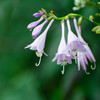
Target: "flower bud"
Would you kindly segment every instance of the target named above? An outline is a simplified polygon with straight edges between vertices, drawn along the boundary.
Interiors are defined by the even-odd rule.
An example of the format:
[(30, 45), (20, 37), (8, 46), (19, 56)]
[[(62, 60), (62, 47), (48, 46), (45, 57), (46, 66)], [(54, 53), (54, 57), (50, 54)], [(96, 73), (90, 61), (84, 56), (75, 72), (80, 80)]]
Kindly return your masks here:
[(100, 26), (96, 31), (97, 34), (100, 34)]
[(82, 17), (79, 17), (78, 22), (78, 26), (80, 26), (82, 22)]
[(44, 12), (40, 13), (34, 13), (33, 16), (35, 17), (39, 17), (44, 14), (46, 13)]
[(94, 18), (93, 15), (90, 15), (89, 18), (92, 23)]

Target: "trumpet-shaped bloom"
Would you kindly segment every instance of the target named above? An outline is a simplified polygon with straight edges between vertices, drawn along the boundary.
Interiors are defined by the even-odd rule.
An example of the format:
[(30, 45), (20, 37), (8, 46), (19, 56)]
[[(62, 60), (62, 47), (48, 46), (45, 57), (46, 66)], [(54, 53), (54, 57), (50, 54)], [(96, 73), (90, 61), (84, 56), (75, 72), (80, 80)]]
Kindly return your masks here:
[(71, 27), (70, 24), (69, 19), (67, 19), (68, 33), (67, 47), (67, 48), (69, 51), (74, 57), (75, 59), (77, 55), (77, 51), (84, 52), (86, 51), (84, 47), (85, 44), (86, 46), (86, 43), (82, 41), (80, 41), (80, 39), (71, 31)]
[(56, 59), (57, 60), (57, 64), (61, 64), (63, 67), (62, 75), (63, 73), (64, 75), (64, 67), (67, 63), (71, 64), (72, 63), (71, 60), (70, 54), (69, 54), (67, 50), (66, 52), (66, 45), (67, 47), (65, 39), (65, 35), (63, 34), (65, 34), (64, 30), (65, 32), (64, 25), (64, 20), (61, 21), (62, 31), (62, 35), (60, 43), (58, 49), (58, 53), (57, 51), (56, 55), (52, 61), (53, 63)]
[(45, 42), (47, 33), (52, 24), (54, 20), (55, 19), (52, 19), (43, 33), (37, 38), (36, 38), (34, 42), (24, 48), (30, 48), (30, 50), (36, 50), (36, 54), (39, 58), (40, 56), (39, 64), (36, 64), (37, 67), (40, 63), (43, 52), (46, 56), (46, 54), (44, 52)]
[(43, 27), (48, 21), (49, 20), (45, 20), (43, 23), (35, 27), (32, 33), (32, 37), (35, 39), (37, 36), (38, 35), (39, 35)]
[(46, 13), (44, 12), (40, 13), (34, 13), (33, 16), (35, 17), (39, 17), (44, 14)]
[(83, 70), (87, 71), (85, 70), (87, 70), (86, 65), (88, 65), (88, 63), (87, 59), (88, 59), (92, 62), (94, 62), (94, 68), (93, 67), (91, 64), (91, 69), (94, 69), (95, 69), (96, 65), (95, 66), (95, 61), (96, 61), (89, 47), (87, 46), (89, 45), (85, 46), (86, 52), (78, 52), (77, 55), (78, 66), (78, 70), (80, 70), (80, 66), (82, 66)]
[(39, 20), (31, 23), (27, 26), (27, 29), (32, 29), (38, 25), (44, 18), (45, 17), (41, 17)]
[[(87, 59), (89, 59), (92, 63), (93, 61), (95, 65), (95, 63), (96, 61), (88, 45), (86, 45), (88, 44), (84, 45), (84, 47), (86, 50), (86, 52), (78, 52), (77, 54), (78, 66), (78, 70), (80, 70), (80, 64), (85, 71), (86, 71), (86, 64), (88, 64)], [(77, 22), (75, 18), (74, 19), (74, 25), (78, 36), (80, 40), (81, 41), (86, 43), (83, 39), (81, 35), (80, 26), (78, 28), (77, 23)], [(94, 69), (95, 69), (96, 66), (94, 65), (94, 68), (92, 67), (90, 68)]]
[(78, 68), (79, 71), (80, 69), (80, 64), (82, 66), (83, 70), (87, 71), (86, 70), (86, 64), (88, 64), (87, 57), (86, 56), (86, 52), (78, 52), (77, 55)]

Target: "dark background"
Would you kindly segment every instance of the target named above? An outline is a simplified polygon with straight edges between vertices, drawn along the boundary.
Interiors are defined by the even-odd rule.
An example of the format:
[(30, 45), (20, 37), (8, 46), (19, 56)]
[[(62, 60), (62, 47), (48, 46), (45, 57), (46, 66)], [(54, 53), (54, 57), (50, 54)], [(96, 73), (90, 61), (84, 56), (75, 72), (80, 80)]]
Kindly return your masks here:
[[(67, 65), (65, 70), (65, 74), (63, 75), (61, 74), (62, 66), (56, 64), (56, 62), (53, 63), (51, 62), (57, 51), (61, 36), (61, 30), (60, 21), (55, 21), (49, 31), (47, 37), (46, 41), (45, 52), (49, 55), (48, 57), (44, 56), (43, 55), (42, 61), (39, 67), (36, 67), (35, 64), (39, 60), (37, 56), (36, 56), (34, 52), (28, 49), (24, 49), (24, 47), (32, 42), (33, 42), (33, 40), (31, 36), (31, 32), (27, 29), (27, 25), (31, 22), (36, 20), (39, 18), (36, 18), (32, 17), (32, 14), (43, 8), (47, 10), (47, 12), (50, 12), (50, 10), (54, 10), (54, 14), (60, 17), (72, 12), (72, 8), (74, 5), (74, 1), (72, 0), (0, 0), (0, 100), (100, 100), (100, 47), (100, 36), (93, 32), (91, 32), (91, 30), (95, 25), (91, 23), (84, 20), (83, 19), (82, 26), (82, 35), (84, 39), (89, 45), (96, 59), (96, 63), (97, 67), (95, 70), (91, 70), (90, 66), (91, 64), (87, 66), (88, 70), (89, 73), (90, 71), (90, 75), (86, 75), (82, 68), (79, 72), (74, 60), (72, 65)], [(100, 10), (91, 8), (86, 7), (86, 8), (80, 10), (74, 13), (78, 13), (83, 15), (87, 17), (91, 14), (95, 15), (96, 12), (100, 12), (98, 11)], [(100, 22), (100, 18), (99, 17), (95, 17), (96, 22)], [(67, 27), (66, 29), (66, 35), (67, 33)], [(72, 29), (75, 30), (73, 29), (73, 25), (72, 24)]]

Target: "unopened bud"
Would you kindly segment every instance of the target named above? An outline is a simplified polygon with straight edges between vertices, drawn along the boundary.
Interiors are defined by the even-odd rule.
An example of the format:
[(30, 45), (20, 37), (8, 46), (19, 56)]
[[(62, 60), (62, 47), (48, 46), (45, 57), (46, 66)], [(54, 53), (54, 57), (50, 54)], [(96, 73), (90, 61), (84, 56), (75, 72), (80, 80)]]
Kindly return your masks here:
[(52, 10), (49, 12), (54, 13), (54, 11)]
[(73, 7), (72, 9), (75, 11), (79, 10), (81, 8), (77, 7)]
[(92, 23), (94, 18), (93, 15), (90, 15), (89, 18)]
[(82, 17), (83, 16), (79, 17), (78, 22), (78, 26), (80, 26), (82, 22)]
[(96, 31), (97, 34), (100, 34), (100, 29), (99, 27)]
[(95, 26), (92, 30), (92, 31), (96, 31), (100, 26)]

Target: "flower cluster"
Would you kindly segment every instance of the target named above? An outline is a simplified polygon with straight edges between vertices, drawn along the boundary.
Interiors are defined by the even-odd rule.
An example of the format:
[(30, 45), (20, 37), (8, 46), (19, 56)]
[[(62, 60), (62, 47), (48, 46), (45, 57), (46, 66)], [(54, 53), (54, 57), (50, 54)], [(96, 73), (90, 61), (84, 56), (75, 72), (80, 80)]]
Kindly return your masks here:
[[(65, 65), (70, 64), (72, 64), (72, 59), (76, 60), (75, 61), (78, 65), (78, 70), (80, 70), (80, 66), (82, 66), (83, 70), (88, 74), (89, 74), (87, 71), (86, 65), (88, 64), (88, 60), (90, 60), (90, 62), (94, 63), (94, 66), (96, 61), (88, 45), (83, 39), (81, 33), (81, 26), (78, 26), (77, 23), (75, 16), (73, 19), (74, 25), (77, 35), (74, 34), (71, 29), (70, 20), (69, 18), (63, 19), (61, 21), (62, 34), (59, 46), (56, 54), (55, 55), (55, 56), (52, 61), (53, 62), (57, 60), (57, 64), (61, 64), (59, 65), (63, 66), (62, 74), (64, 74), (64, 69)], [(42, 56), (43, 54), (47, 56), (48, 55), (44, 52), (46, 37), (47, 33), (49, 29), (54, 21), (55, 18), (56, 20), (55, 16), (49, 16), (49, 18), (46, 17), (48, 17), (46, 11), (42, 9), (43, 10), (38, 13), (33, 14), (34, 17), (39, 17), (41, 18), (37, 21), (30, 23), (27, 27), (27, 28), (32, 30), (33, 28), (32, 35), (33, 39), (36, 39), (31, 44), (25, 47), (26, 48), (30, 48), (30, 50), (34, 50), (36, 53), (37, 57), (40, 57), (38, 65), (36, 62), (36, 66), (39, 66), (41, 61)], [(68, 28), (68, 32), (67, 41), (65, 39), (65, 20)], [(47, 27), (41, 35), (39, 35), (43, 27), (50, 19), (49, 25), (48, 23)], [(44, 20), (45, 21), (41, 23), (43, 24), (39, 24), (39, 23)], [(91, 66), (92, 69), (96, 68), (92, 66)]]
[(79, 10), (80, 8), (84, 8), (87, 2), (91, 1), (89, 0), (74, 0), (75, 7), (73, 7), (73, 10)]

